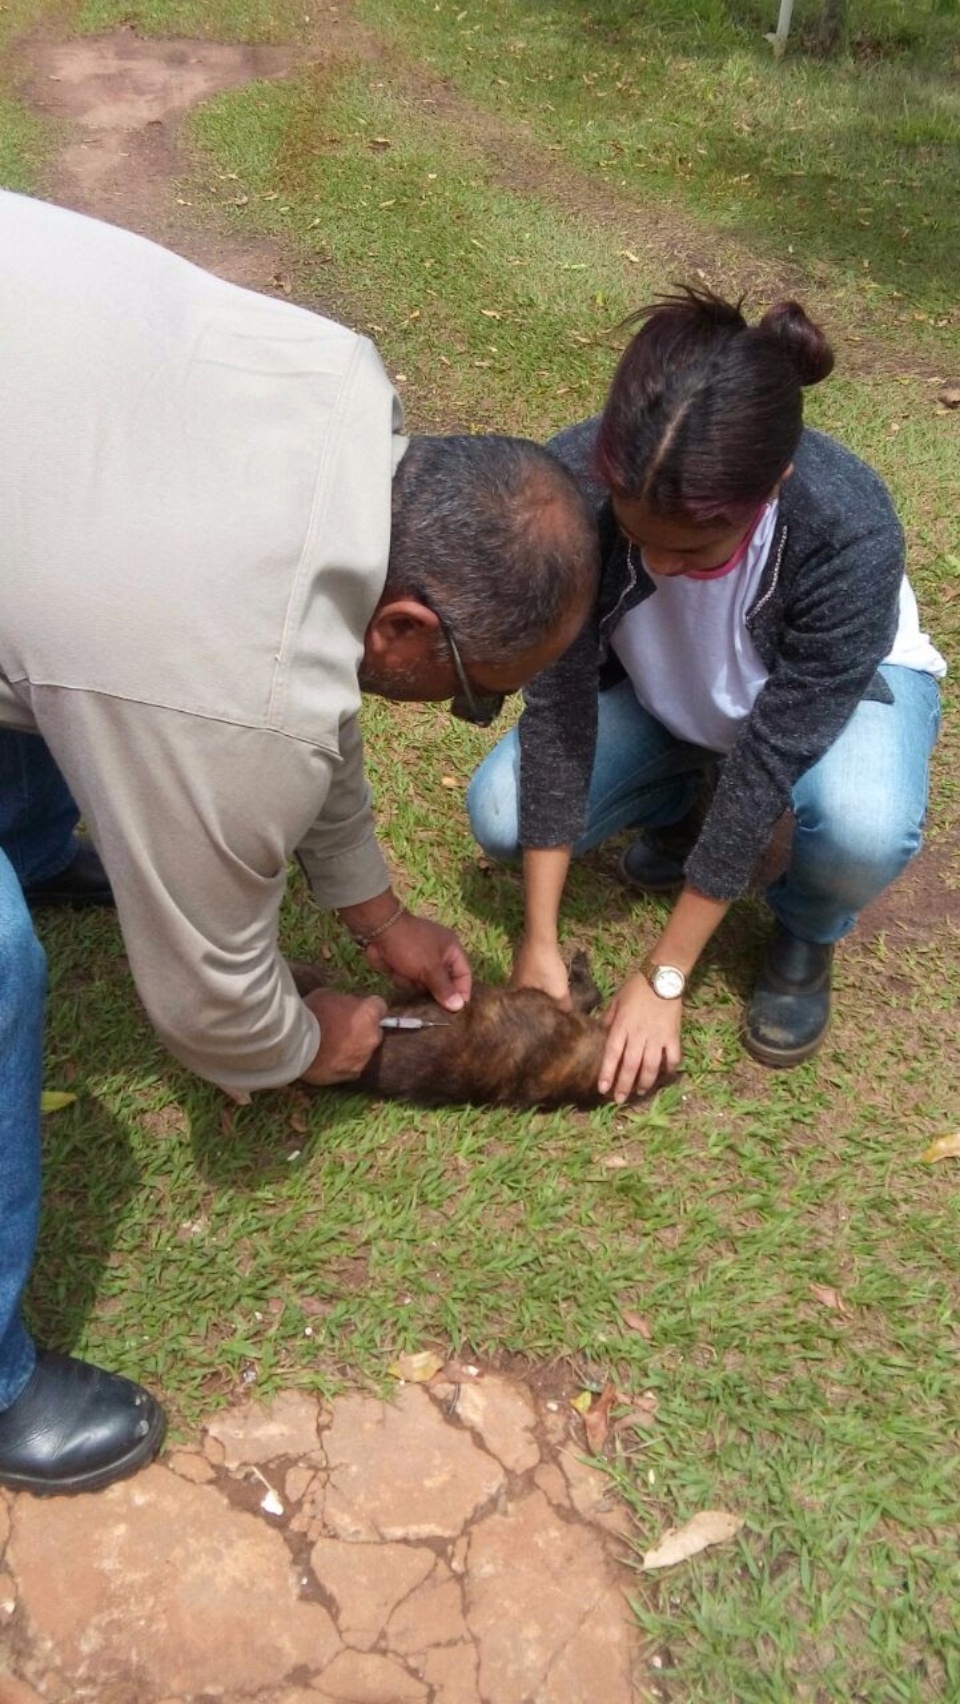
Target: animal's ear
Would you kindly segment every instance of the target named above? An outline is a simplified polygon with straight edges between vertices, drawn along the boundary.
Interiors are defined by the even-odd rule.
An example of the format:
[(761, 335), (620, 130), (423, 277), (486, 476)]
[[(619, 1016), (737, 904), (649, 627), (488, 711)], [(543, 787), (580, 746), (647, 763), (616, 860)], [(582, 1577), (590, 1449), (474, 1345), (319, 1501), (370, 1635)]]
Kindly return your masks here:
[(574, 1011), (583, 1014), (590, 1014), (602, 1003), (602, 996), (593, 979), (587, 956), (581, 948), (574, 953), (569, 969), (569, 983), (571, 1003)]

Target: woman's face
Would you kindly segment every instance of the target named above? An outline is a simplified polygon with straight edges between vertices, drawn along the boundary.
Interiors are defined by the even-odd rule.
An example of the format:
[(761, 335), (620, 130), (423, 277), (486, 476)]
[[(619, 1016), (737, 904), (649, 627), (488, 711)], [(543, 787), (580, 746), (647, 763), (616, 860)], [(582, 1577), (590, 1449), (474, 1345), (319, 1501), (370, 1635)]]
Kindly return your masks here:
[(664, 577), (709, 572), (723, 566), (733, 557), (758, 519), (756, 512), (733, 527), (727, 520), (696, 525), (682, 518), (667, 518), (652, 513), (642, 502), (614, 496), (612, 500), (613, 512), (622, 533), (630, 542), (642, 550), (644, 565), (650, 574)]

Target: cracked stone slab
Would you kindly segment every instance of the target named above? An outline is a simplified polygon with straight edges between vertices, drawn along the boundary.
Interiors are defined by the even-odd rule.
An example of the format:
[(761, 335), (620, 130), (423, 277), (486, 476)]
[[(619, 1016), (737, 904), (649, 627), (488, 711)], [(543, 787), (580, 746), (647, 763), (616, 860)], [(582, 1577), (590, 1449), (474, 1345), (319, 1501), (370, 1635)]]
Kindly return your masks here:
[(342, 1704), (427, 1704), (428, 1692), (426, 1685), (391, 1658), (369, 1653), (343, 1651), (324, 1672), (319, 1680), (319, 1696)]
[(284, 1539), (262, 1519), (233, 1511), (215, 1489), (192, 1484), (157, 1465), (91, 1498), (18, 1499), (7, 1556), (20, 1585), (20, 1608), (31, 1637), (49, 1653), (50, 1666), (72, 1677), (76, 1698), (102, 1696), (84, 1689), (94, 1682), (106, 1697), (108, 1685), (132, 1687), (131, 1700), (233, 1690), (254, 1692), (307, 1668), (311, 1675), (328, 1665), (342, 1645), (330, 1615), (319, 1605), (300, 1601), (297, 1575)]
[(222, 1447), (222, 1464), (232, 1471), (244, 1466), (261, 1465), (278, 1457), (309, 1457), (318, 1451), (320, 1410), (316, 1399), (300, 1392), (280, 1392), (268, 1405), (256, 1402), (232, 1409), (212, 1420), (207, 1427), (207, 1436)]
[(534, 1434), (537, 1423), (537, 1411), (527, 1389), (494, 1374), (458, 1386), (455, 1412), (464, 1425), (479, 1434), (485, 1448), (498, 1459), (509, 1473), (519, 1474), (536, 1467), (540, 1460), (540, 1450)]
[(322, 1437), (330, 1475), (323, 1501), (323, 1519), (328, 1531), (345, 1540), (360, 1541), (454, 1538), (505, 1486), (505, 1472), (501, 1464), (477, 1445), (469, 1434), (450, 1425), (421, 1387), (404, 1386), (393, 1403), (362, 1396), (347, 1397), (336, 1405), (332, 1422)]
[(386, 1642), (390, 1649), (408, 1658), (423, 1658), (431, 1648), (460, 1644), (469, 1638), (469, 1630), (465, 1622), (462, 1585), (443, 1563), (438, 1563), (434, 1573), (396, 1608), (386, 1628)]
[[(543, 1493), (534, 1490), (474, 1527), (470, 1536), (466, 1584), (467, 1621), (480, 1649), (480, 1693), (498, 1704), (585, 1704), (632, 1698), (632, 1649), (622, 1588), (614, 1580), (600, 1536), (586, 1526), (558, 1522)], [(562, 1690), (568, 1682), (576, 1689)]]
[(375, 1644), (393, 1612), (436, 1568), (436, 1557), (429, 1547), (392, 1543), (375, 1544), (346, 1542), (322, 1537), (311, 1550), (311, 1566), (322, 1590), (334, 1601), (337, 1624), (345, 1643), (366, 1650)]

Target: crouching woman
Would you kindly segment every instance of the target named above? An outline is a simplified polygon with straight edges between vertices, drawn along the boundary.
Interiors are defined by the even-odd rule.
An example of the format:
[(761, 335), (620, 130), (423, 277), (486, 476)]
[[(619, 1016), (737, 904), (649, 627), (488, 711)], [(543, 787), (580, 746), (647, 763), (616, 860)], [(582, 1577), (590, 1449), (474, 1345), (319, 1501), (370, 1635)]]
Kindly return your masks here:
[(889, 494), (877, 475), (839, 442), (802, 426), (802, 387), (828, 376), (834, 359), (823, 334), (796, 303), (781, 303), (751, 327), (737, 308), (705, 291), (687, 290), (640, 312), (639, 329), (621, 357), (602, 416), (563, 431), (549, 446), (575, 471), (595, 504), (603, 552), (603, 577), (594, 617), (565, 656), (528, 687), (521, 721), (476, 771), (467, 798), (473, 831), (488, 856), (523, 860), (526, 911), (513, 980), (565, 998), (567, 977), (558, 947), (558, 917), (569, 861), (626, 828), (641, 831), (621, 859), (621, 876), (636, 891), (679, 893), (666, 925), (646, 960), (617, 992), (606, 1014), (609, 1034), (598, 1086), (621, 1100), (680, 1063), (684, 985), (728, 908), (746, 889), (780, 815), (792, 807), (795, 823), (788, 868), (765, 892), (774, 930), (741, 1032), (746, 1050), (768, 1066), (791, 1066), (816, 1052), (829, 1025), (831, 956), (862, 910), (897, 877), (920, 847), (944, 662), (920, 628), (915, 598), (904, 573), (904, 539)]

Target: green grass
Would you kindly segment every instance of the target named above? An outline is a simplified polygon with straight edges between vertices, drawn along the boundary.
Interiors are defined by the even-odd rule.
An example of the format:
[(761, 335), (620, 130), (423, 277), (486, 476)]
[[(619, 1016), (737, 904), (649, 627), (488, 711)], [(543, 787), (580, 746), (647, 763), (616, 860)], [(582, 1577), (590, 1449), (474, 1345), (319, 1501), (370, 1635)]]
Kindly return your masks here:
[(85, 32), (94, 33), (131, 25), (139, 34), (166, 37), (178, 36), (269, 43), (279, 43), (302, 40), (310, 23), (311, 0), (80, 0), (74, 26)]
[(960, 101), (957, 6), (926, 2), (909, 10), (891, 3), (855, 9), (864, 33), (853, 52), (827, 64), (797, 50), (775, 63), (763, 37), (776, 7), (748, 1), (732, 10), (718, 0), (704, 0), (694, 9), (668, 0), (638, 9), (603, 2), (586, 8), (522, 0), (361, 0), (360, 10), (381, 32), (393, 27), (402, 46), (415, 38), (418, 58), (485, 106), (530, 125), (541, 144), (635, 200), (692, 211), (734, 236), (746, 255), (754, 244), (788, 249), (802, 265), (826, 266), (851, 289), (872, 281), (902, 292), (927, 311), (940, 316), (955, 309), (956, 183), (960, 174)]
[[(956, 931), (908, 912), (886, 936), (857, 935), (838, 955), (836, 1021), (822, 1056), (791, 1074), (764, 1073), (740, 1052), (736, 1026), (766, 929), (762, 905), (750, 898), (731, 912), (693, 985), (683, 1079), (642, 1111), (532, 1114), (378, 1106), (352, 1093), (284, 1091), (237, 1110), (168, 1059), (137, 1009), (115, 923), (108, 917), (45, 917), (52, 976), (46, 1080), (79, 1100), (46, 1122), (46, 1209), (30, 1307), (38, 1332), (154, 1383), (184, 1426), (240, 1390), (380, 1380), (396, 1350), (427, 1345), (572, 1363), (583, 1381), (658, 1395), (654, 1425), (621, 1438), (610, 1468), (635, 1510), (639, 1549), (703, 1506), (735, 1508), (747, 1522), (738, 1540), (665, 1575), (636, 1577), (635, 1606), (674, 1699), (719, 1704), (925, 1704), (960, 1697), (956, 1639), (958, 1208), (956, 1162), (924, 1167), (923, 1147), (960, 1118)], [(381, 0), (356, 8), (391, 44), (376, 60), (318, 15), (316, 41), (335, 47), (324, 67), (218, 98), (192, 119), (187, 193), (195, 213), (280, 242), (294, 298), (337, 313), (375, 336), (417, 429), (466, 425), (545, 435), (600, 403), (624, 312), (677, 275), (675, 255), (694, 256), (716, 283), (774, 285), (782, 273), (840, 337), (847, 363), (810, 397), (809, 417), (865, 455), (891, 483), (909, 531), (912, 576), (936, 642), (960, 657), (958, 416), (935, 411), (937, 380), (960, 370), (955, 290), (957, 123), (955, 8), (871, 0), (857, 9), (857, 39), (828, 67), (807, 56), (800, 7), (789, 57), (777, 66), (761, 34), (773, 21), (759, 4), (560, 5)], [(482, 867), (465, 824), (461, 791), (489, 741), (434, 709), (369, 703), (364, 714), (382, 838), (407, 898), (458, 928), (481, 975), (503, 977), (522, 915), (518, 875)], [(664, 907), (634, 904), (615, 881), (615, 847), (587, 859), (572, 875), (563, 928), (610, 992), (656, 935)], [(310, 6), (84, 2), (73, 25), (296, 41)], [(281, 920), (285, 948), (303, 958), (326, 942), (341, 984), (372, 986), (335, 923), (318, 918), (296, 877)], [(938, 749), (929, 835), (947, 880), (960, 887), (955, 714)], [(650, 1319), (651, 1342), (624, 1327), (623, 1307)], [(848, 1311), (826, 1308), (810, 1286), (835, 1287)], [(17, 0), (17, 29), (40, 9)]]
[(32, 27), (54, 8), (56, 0), (46, 6), (39, 0), (7, 0), (0, 8), (0, 187), (24, 192), (36, 189), (41, 179), (43, 167), (54, 145), (56, 132), (53, 126), (43, 122), (29, 111), (17, 92), (9, 58), (10, 50), (22, 33)]

